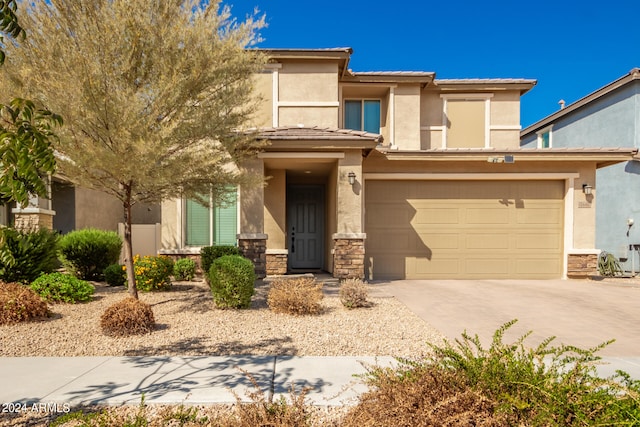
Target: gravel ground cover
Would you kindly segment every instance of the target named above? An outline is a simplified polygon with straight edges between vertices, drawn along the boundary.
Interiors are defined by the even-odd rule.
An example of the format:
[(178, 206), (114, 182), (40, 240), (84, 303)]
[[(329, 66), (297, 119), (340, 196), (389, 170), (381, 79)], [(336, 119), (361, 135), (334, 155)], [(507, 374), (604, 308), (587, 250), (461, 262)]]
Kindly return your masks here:
[[(49, 306), (52, 315), (48, 320), (0, 326), (0, 356), (16, 357), (27, 356), (114, 356), (175, 355), (230, 355), (241, 354), (264, 355), (332, 356), (348, 355), (363, 356), (387, 355), (394, 356), (417, 356), (426, 350), (426, 341), (439, 342), (442, 336), (432, 327), (420, 319), (394, 298), (372, 297), (370, 307), (351, 310), (344, 308), (336, 296), (328, 296), (323, 299), (323, 313), (315, 316), (295, 316), (271, 313), (266, 304), (267, 284), (259, 284), (250, 310), (220, 310), (215, 308), (209, 289), (204, 282), (178, 282), (169, 291), (140, 294), (140, 299), (152, 306), (157, 326), (155, 331), (147, 335), (118, 338), (107, 337), (101, 333), (99, 325), (100, 317), (107, 307), (128, 295), (126, 289), (95, 283), (96, 291), (92, 302), (77, 304), (57, 304)], [(337, 294), (328, 288), (328, 294)]]
[[(272, 313), (265, 302), (269, 284), (258, 282), (250, 310), (220, 310), (215, 308), (208, 286), (203, 282), (176, 282), (170, 291), (151, 293), (140, 293), (140, 299), (152, 306), (157, 326), (155, 331), (146, 335), (123, 338), (107, 337), (101, 333), (99, 323), (101, 315), (108, 306), (128, 296), (126, 289), (94, 283), (96, 290), (92, 301), (79, 304), (50, 304), (51, 317), (47, 320), (0, 326), (0, 357), (57, 356), (233, 355), (238, 354), (265, 355), (336, 356), (345, 355), (368, 356), (382, 355), (395, 356), (418, 356), (427, 351), (426, 342), (440, 342), (443, 337), (439, 332), (415, 315), (396, 299), (379, 294), (372, 288), (369, 307), (349, 310), (341, 305), (336, 285), (326, 284), (322, 313), (314, 316), (294, 316)], [(47, 426), (55, 416), (51, 414), (26, 413), (19, 415), (0, 414), (0, 426)], [(338, 425), (340, 418), (347, 408), (328, 408), (316, 407), (313, 425)], [(161, 414), (172, 407), (158, 405), (149, 407), (145, 410), (151, 425), (164, 425)], [(230, 410), (226, 404), (199, 408), (200, 414), (213, 419), (218, 412)], [(135, 405), (110, 409), (123, 416), (134, 416), (139, 409)]]

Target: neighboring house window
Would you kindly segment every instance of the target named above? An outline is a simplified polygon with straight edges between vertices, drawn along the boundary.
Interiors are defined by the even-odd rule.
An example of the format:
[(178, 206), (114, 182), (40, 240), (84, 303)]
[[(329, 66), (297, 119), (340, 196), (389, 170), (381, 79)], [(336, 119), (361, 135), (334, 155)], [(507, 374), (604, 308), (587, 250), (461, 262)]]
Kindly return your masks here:
[(344, 126), (346, 129), (359, 130), (377, 134), (380, 134), (380, 100), (346, 100), (344, 104)]
[(237, 225), (237, 195), (234, 190), (228, 200), (220, 206), (215, 206), (211, 207), (203, 206), (194, 200), (185, 200), (185, 246), (236, 245)]
[(440, 96), (443, 98), (443, 129), (444, 131), (442, 148), (486, 148), (490, 147), (490, 99), (493, 94), (449, 94)]
[(540, 148), (552, 148), (552, 127), (547, 127), (538, 132), (537, 133), (537, 147)]

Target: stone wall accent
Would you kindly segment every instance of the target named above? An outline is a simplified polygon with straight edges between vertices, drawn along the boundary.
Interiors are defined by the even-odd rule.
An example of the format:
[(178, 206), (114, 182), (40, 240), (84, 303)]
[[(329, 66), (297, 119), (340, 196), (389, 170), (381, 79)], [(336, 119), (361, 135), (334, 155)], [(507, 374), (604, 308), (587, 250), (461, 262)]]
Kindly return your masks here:
[(333, 276), (340, 279), (353, 278), (364, 279), (364, 261), (365, 251), (364, 246), (365, 234), (334, 234), (333, 269)]
[(593, 253), (575, 254), (568, 254), (567, 271), (567, 278), (584, 278), (598, 274), (597, 270), (598, 260), (598, 254)]
[(266, 276), (280, 275), (284, 275), (287, 273), (288, 261), (288, 250), (271, 250), (267, 249), (266, 254)]
[(53, 229), (53, 214), (46, 212), (30, 212), (26, 213), (22, 212), (16, 212), (14, 220), (14, 228), (22, 230), (31, 230), (35, 229), (44, 228), (51, 230)]
[(238, 234), (238, 245), (244, 257), (252, 261), (254, 265), (256, 276), (261, 279), (266, 277), (266, 249), (267, 235), (258, 233), (254, 234), (246, 234)]

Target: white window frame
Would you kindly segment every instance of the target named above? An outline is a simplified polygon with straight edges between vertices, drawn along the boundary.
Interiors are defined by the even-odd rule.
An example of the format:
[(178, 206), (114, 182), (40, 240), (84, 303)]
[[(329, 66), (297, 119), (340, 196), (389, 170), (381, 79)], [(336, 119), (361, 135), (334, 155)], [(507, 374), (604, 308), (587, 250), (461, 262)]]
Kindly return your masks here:
[[(553, 146), (553, 133), (552, 131), (553, 125), (550, 125), (536, 132), (537, 138), (537, 148), (541, 149), (546, 148), (552, 148)], [(543, 135), (546, 133), (550, 134), (549, 135), (549, 146), (547, 147), (543, 147)]]
[(494, 94), (492, 93), (468, 93), (464, 94), (441, 94), (440, 97), (443, 101), (442, 128), (442, 149), (447, 149), (447, 123), (448, 117), (447, 112), (448, 100), (468, 100), (473, 101), (484, 100), (485, 104), (485, 113), (484, 122), (485, 126), (484, 133), (484, 148), (491, 148), (490, 133), (491, 104), (490, 101)]
[[(187, 217), (186, 212), (187, 198), (183, 197), (177, 200), (178, 204), (178, 209), (177, 218), (179, 223), (180, 237), (179, 239), (181, 248), (187, 249), (199, 249), (203, 246), (193, 245), (187, 245)], [(216, 206), (210, 206), (208, 207), (209, 221), (209, 244), (204, 246), (209, 246), (214, 244), (215, 236), (215, 212)], [(240, 230), (240, 188), (239, 185), (236, 189), (236, 231)], [(209, 199), (212, 204), (212, 194), (210, 194)]]

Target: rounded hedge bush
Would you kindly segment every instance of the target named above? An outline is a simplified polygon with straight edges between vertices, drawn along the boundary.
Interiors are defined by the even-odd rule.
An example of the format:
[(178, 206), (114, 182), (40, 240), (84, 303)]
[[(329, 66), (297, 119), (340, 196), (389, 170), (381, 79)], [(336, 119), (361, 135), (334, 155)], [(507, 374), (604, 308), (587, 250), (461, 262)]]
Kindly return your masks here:
[(72, 231), (61, 238), (59, 243), (61, 260), (68, 272), (75, 275), (79, 278), (85, 280), (102, 280), (105, 268), (112, 264), (117, 263), (120, 256), (122, 245), (122, 241), (116, 232), (94, 229), (91, 228)]
[(201, 267), (205, 277), (206, 278), (213, 262), (217, 259), (223, 256), (228, 255), (242, 255), (241, 251), (238, 247), (230, 245), (221, 245), (217, 246), (210, 246), (202, 247), (200, 252), (201, 256)]
[(254, 292), (254, 284), (256, 277), (253, 264), (250, 260), (238, 255), (226, 255), (215, 259), (209, 271), (209, 282), (214, 301), (217, 307), (222, 308), (249, 308), (251, 303), (251, 298)]
[(19, 283), (8, 283), (0, 282), (0, 324), (8, 324), (32, 320), (49, 316), (47, 304), (43, 301), (41, 297), (28, 287)]
[(174, 262), (173, 271), (173, 275), (176, 280), (183, 280), (190, 281), (194, 279), (196, 268), (196, 263), (192, 259), (186, 258), (182, 258)]
[(87, 301), (91, 299), (95, 290), (94, 286), (87, 282), (79, 279), (71, 275), (57, 272), (41, 275), (29, 287), (40, 296), (44, 300), (48, 302), (61, 302), (74, 303)]
[(104, 271), (104, 276), (106, 283), (110, 286), (124, 286), (126, 283), (126, 271), (123, 267), (123, 265), (117, 264), (110, 264)]

